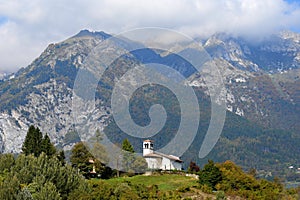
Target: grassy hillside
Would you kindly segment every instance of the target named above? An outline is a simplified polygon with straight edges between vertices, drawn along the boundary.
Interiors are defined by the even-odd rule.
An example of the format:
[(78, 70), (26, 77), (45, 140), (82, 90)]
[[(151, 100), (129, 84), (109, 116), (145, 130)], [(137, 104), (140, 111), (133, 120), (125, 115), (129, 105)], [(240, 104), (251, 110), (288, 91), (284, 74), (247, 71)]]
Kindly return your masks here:
[[(199, 186), (198, 179), (191, 177), (185, 176), (185, 174), (157, 174), (152, 176), (139, 175), (131, 177), (124, 177), (108, 179), (109, 180), (93, 179), (89, 180), (89, 183), (96, 187), (98, 186), (103, 188), (103, 185), (108, 188), (115, 188), (114, 192), (122, 187), (128, 187), (128, 192), (137, 193), (141, 193), (145, 188), (148, 193), (153, 193), (153, 199), (159, 198), (160, 199), (216, 199), (216, 194), (205, 193), (201, 190)], [(145, 195), (145, 199), (152, 199), (150, 194)]]
[[(197, 179), (194, 178), (176, 174), (164, 174), (162, 175), (155, 175), (151, 176), (139, 175), (131, 177), (124, 177), (116, 178), (105, 180), (103, 181), (115, 186), (119, 185), (123, 182), (129, 182), (133, 184), (142, 184), (146, 186), (147, 187), (149, 187), (153, 185), (157, 185), (158, 189), (161, 191), (175, 191), (181, 189), (183, 186), (188, 187), (194, 187), (198, 186)], [(101, 180), (93, 180), (96, 181), (100, 181), (101, 183)]]

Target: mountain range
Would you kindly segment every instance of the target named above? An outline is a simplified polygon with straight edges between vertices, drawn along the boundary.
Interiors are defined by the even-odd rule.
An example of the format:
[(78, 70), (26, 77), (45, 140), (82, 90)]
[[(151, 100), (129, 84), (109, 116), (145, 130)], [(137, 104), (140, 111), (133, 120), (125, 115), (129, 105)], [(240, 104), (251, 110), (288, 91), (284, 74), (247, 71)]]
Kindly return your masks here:
[[(262, 41), (250, 41), (223, 33), (216, 34), (206, 39), (195, 38), (207, 51), (221, 72), (226, 90), (225, 96), (227, 112), (226, 120), (221, 137), (212, 152), (204, 159), (198, 159), (198, 152), (210, 119), (210, 100), (208, 91), (202, 73), (197, 73), (183, 60), (171, 54), (165, 55), (150, 49), (134, 52), (128, 57), (121, 58), (110, 68), (105, 72), (106, 78), (100, 81), (96, 98), (99, 105), (96, 115), (96, 120), (101, 123), (99, 130), (104, 132), (114, 143), (121, 143), (122, 139), (129, 138), (137, 151), (141, 153), (141, 140), (124, 134), (117, 126), (112, 117), (111, 110), (109, 103), (115, 80), (119, 78), (130, 68), (130, 64), (153, 62), (168, 65), (188, 78), (185, 83), (193, 87), (199, 99), (201, 114), (200, 127), (196, 138), (188, 150), (181, 158), (188, 164), (191, 160), (205, 163), (210, 158), (218, 161), (222, 161), (230, 159), (248, 169), (255, 168), (279, 174), (284, 172), (289, 165), (300, 165), (300, 123), (300, 34), (287, 31), (272, 36)], [(0, 85), (0, 152), (19, 153), (28, 128), (32, 124), (40, 127), (41, 131), (47, 133), (58, 147), (69, 151), (75, 142), (80, 140), (75, 128), (71, 115), (72, 109), (73, 87), (78, 71), (91, 51), (99, 44), (112, 36), (104, 32), (91, 32), (87, 30), (83, 30), (74, 36), (62, 42), (49, 45), (40, 56), (28, 66), (11, 75), (1, 76)], [(159, 134), (149, 139), (154, 139), (157, 148), (163, 147), (176, 132), (180, 118), (176, 96), (165, 88), (145, 86), (137, 90), (131, 102), (132, 119), (138, 124), (143, 125), (149, 124), (148, 110), (153, 102), (163, 104), (168, 114), (167, 123), (161, 131), (164, 135)]]

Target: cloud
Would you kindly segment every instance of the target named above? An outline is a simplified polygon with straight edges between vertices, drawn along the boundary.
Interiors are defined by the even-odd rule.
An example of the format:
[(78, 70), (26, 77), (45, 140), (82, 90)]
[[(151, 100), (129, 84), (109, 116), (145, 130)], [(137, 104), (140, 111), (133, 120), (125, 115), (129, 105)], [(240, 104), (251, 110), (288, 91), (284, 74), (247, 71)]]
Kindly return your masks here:
[(199, 36), (206, 37), (216, 32), (226, 32), (238, 36), (248, 37), (254, 39), (259, 39), (281, 30), (287, 29), (300, 31), (300, 5), (296, 1), (270, 0), (213, 0), (209, 1), (205, 0), (154, 0), (150, 1), (130, 0), (89, 0), (85, 1), (75, 0), (53, 0), (49, 1), (35, 0), (0, 0), (0, 71), (6, 71), (11, 72), (27, 65), (42, 52), (47, 45), (52, 42), (58, 42), (77, 33), (82, 29), (88, 29), (98, 31), (102, 30), (109, 33), (116, 33), (130, 29), (140, 27), (161, 27), (173, 29), (180, 31), (193, 37)]

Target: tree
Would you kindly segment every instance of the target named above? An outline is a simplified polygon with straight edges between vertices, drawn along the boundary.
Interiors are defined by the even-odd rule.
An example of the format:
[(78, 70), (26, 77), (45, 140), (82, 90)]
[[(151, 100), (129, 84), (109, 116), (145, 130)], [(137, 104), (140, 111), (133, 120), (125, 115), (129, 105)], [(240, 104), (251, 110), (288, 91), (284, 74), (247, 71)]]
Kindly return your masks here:
[(204, 166), (203, 170), (200, 171), (199, 176), (199, 183), (202, 185), (206, 185), (212, 188), (212, 189), (216, 189), (215, 187), (222, 179), (222, 174), (220, 170), (215, 164), (212, 160), (209, 160), (207, 164)]
[(106, 179), (111, 177), (113, 173), (113, 172), (110, 167), (106, 166), (107, 165), (109, 161), (109, 157), (108, 156), (105, 148), (104, 145), (101, 144), (97, 142), (95, 143), (94, 143), (93, 147), (91, 150), (92, 156), (93, 154), (95, 169), (96, 167), (96, 172), (99, 174), (101, 174), (101, 178), (105, 178)]
[(8, 176), (2, 181), (0, 181), (0, 199), (17, 199), (18, 193), (19, 193), (21, 188), (20, 187), (20, 182), (16, 176)]
[(108, 163), (109, 162), (109, 158), (106, 151), (105, 147), (101, 144), (97, 142), (93, 144), (93, 148), (91, 150), (93, 156), (103, 164), (103, 165)]
[(139, 156), (135, 157), (135, 159), (132, 165), (132, 167), (135, 173), (143, 173), (147, 170), (148, 166), (147, 162), (146, 162), (145, 158), (142, 157), (142, 156)]
[(198, 165), (197, 166), (195, 162), (191, 161), (189, 165), (188, 172), (192, 173), (196, 173), (200, 171), (200, 167)]
[(12, 166), (14, 165), (15, 161), (13, 154), (0, 154), (0, 174), (4, 172), (5, 171), (9, 171)]
[(58, 153), (57, 158), (62, 164), (63, 165), (65, 165), (65, 154), (63, 150), (62, 150)]
[(78, 142), (80, 143), (75, 144), (73, 148), (72, 148), (70, 160), (72, 164), (72, 166), (78, 168), (83, 175), (87, 178), (89, 178), (94, 167), (97, 174), (102, 176), (106, 178), (111, 176), (112, 170), (105, 166), (105, 165), (109, 160), (109, 159), (106, 153), (104, 146), (98, 143), (95, 143), (92, 149), (89, 150), (83, 142)]
[(134, 149), (133, 147), (127, 138), (123, 140), (122, 145), (122, 163), (123, 169), (125, 172), (129, 172), (134, 173), (133, 165), (134, 159), (135, 161)]
[(41, 145), (43, 138), (42, 134), (39, 129), (40, 128), (35, 128), (32, 124), (29, 128), (22, 147), (22, 150), (25, 155), (34, 154), (36, 157), (40, 155), (41, 151)]
[(41, 143), (41, 152), (43, 152), (47, 155), (49, 156), (53, 156), (56, 152), (56, 148), (54, 146), (51, 142), (50, 138), (49, 138), (48, 134), (46, 134), (43, 139)]
[(90, 159), (94, 159), (94, 158), (87, 148), (83, 142), (78, 142), (80, 143), (75, 144), (71, 151), (71, 155), (70, 160), (72, 164), (72, 166), (78, 168), (82, 174), (86, 177), (88, 177), (93, 168), (93, 165), (90, 163), (89, 162)]
[(40, 131), (38, 127), (36, 129), (32, 124), (29, 128), (22, 147), (22, 150), (25, 155), (33, 154), (33, 155), (37, 157), (43, 152), (47, 154), (45, 155), (52, 156), (56, 153), (56, 149), (54, 145), (52, 144), (48, 134), (45, 134), (44, 138), (43, 135), (41, 131)]
[(57, 190), (55, 186), (52, 182), (46, 182), (41, 189), (41, 191), (36, 194), (37, 198), (40, 200), (50, 200), (48, 199), (56, 200), (60, 200), (62, 199), (59, 192)]
[[(76, 169), (67, 164), (63, 166), (61, 162), (54, 156), (49, 158), (45, 153), (41, 153), (39, 157), (36, 157), (32, 154), (27, 156), (24, 154), (20, 154), (16, 159), (14, 165), (10, 169), (7, 175), (3, 177), (3, 180), (0, 180), (0, 199), (26, 199), (27, 193), (30, 192), (33, 196), (38, 194), (44, 189), (43, 195), (49, 196), (48, 200), (49, 199), (59, 199), (58, 196), (59, 194), (63, 199), (67, 199), (68, 195), (80, 186), (81, 183), (84, 183), (82, 176), (77, 173)], [(42, 198), (38, 196), (32, 199), (47, 199), (46, 197)], [(16, 197), (12, 195), (18, 194), (19, 195)], [(47, 187), (44, 185), (49, 182)]]
[(134, 153), (135, 152), (133, 147), (127, 138), (123, 140), (122, 145), (122, 150), (132, 153)]

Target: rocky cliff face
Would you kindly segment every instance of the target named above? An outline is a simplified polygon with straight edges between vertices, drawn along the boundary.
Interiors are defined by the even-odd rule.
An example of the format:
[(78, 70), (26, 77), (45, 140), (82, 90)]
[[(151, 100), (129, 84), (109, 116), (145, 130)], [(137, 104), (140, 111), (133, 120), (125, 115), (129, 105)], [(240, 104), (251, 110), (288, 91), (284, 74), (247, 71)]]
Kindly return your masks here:
[[(300, 127), (296, 123), (299, 119), (299, 82), (300, 56), (300, 35), (290, 32), (286, 32), (259, 43), (250, 43), (240, 38), (236, 38), (223, 34), (217, 34), (203, 42), (206, 49), (214, 59), (222, 74), (227, 91), (226, 96), (227, 110), (231, 112), (267, 127), (286, 129), (293, 132), (300, 131)], [(102, 32), (94, 33), (87, 31), (82, 31), (75, 36), (57, 44), (50, 44), (42, 54), (32, 64), (18, 72), (8, 79), (0, 82), (0, 152), (19, 152), (28, 128), (32, 124), (39, 126), (42, 132), (47, 132), (55, 143), (69, 149), (71, 144), (65, 139), (67, 133), (74, 131), (73, 122), (71, 117), (72, 89), (76, 74), (86, 57), (95, 46), (110, 36)], [(197, 87), (204, 87), (205, 83), (200, 74), (196, 74), (188, 80), (188, 84)], [(103, 104), (97, 115), (99, 119), (108, 118), (110, 113)], [(176, 69), (183, 72), (191, 73), (185, 69)], [(106, 127), (104, 122), (100, 128)], [(169, 63), (176, 62), (171, 59)]]
[[(296, 123), (300, 117), (299, 113), (300, 109), (299, 102), (299, 72), (300, 64), (299, 59), (300, 45), (299, 34), (288, 32), (284, 32), (278, 35), (275, 35), (259, 43), (248, 42), (240, 38), (236, 38), (223, 34), (216, 34), (204, 42), (205, 48), (215, 60), (223, 76), (225, 85), (227, 90), (227, 110), (244, 117), (265, 127), (269, 128), (271, 127), (296, 132), (300, 132), (300, 126)], [(199, 86), (204, 81), (196, 77), (191, 83), (191, 85)]]
[(58, 145), (62, 143), (66, 133), (73, 130), (73, 122), (70, 116), (71, 112), (72, 94), (73, 83), (78, 69), (89, 52), (100, 42), (110, 36), (103, 33), (93, 33), (86, 31), (81, 31), (79, 34), (59, 44), (50, 44), (42, 54), (30, 65), (26, 68), (19, 71), (11, 78), (1, 83), (1, 87), (0, 126), (0, 138), (1, 144), (0, 149), (4, 152), (20, 152), (22, 144), (29, 126), (33, 124), (40, 127), (41, 131), (48, 134), (54, 142)]

